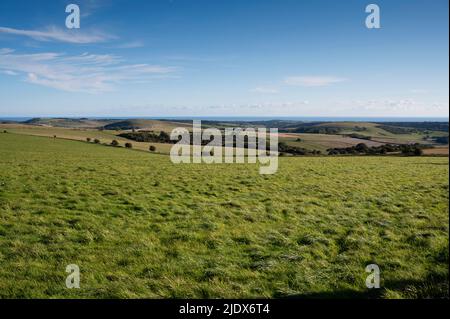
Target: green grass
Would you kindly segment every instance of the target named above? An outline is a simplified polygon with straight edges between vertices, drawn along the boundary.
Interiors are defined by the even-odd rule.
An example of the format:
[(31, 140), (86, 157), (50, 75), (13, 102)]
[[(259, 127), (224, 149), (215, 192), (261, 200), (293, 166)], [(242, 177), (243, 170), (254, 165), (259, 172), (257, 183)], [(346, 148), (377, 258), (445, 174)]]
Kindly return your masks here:
[[(409, 144), (413, 143), (434, 144), (430, 141), (423, 140), (428, 134), (422, 133), (395, 134), (385, 130), (379, 126), (381, 124), (373, 123), (365, 123), (343, 122), (341, 123), (334, 123), (330, 124), (328, 123), (323, 125), (335, 125), (344, 129), (338, 134), (350, 134), (354, 133), (370, 137), (373, 142), (387, 143), (394, 144)], [(448, 133), (436, 131), (428, 131), (430, 136), (447, 136)], [(362, 127), (366, 130), (355, 130), (355, 126)]]
[(132, 143), (133, 148), (145, 151), (149, 151), (149, 146), (152, 145), (156, 147), (156, 152), (165, 154), (169, 154), (171, 146), (170, 144), (158, 143), (137, 142), (118, 136), (116, 136), (124, 131), (106, 130), (101, 130), (89, 128), (82, 128), (52, 127), (16, 124), (0, 124), (0, 132), (6, 131), (10, 133), (19, 134), (39, 136), (52, 137), (56, 136), (58, 138), (83, 141), (86, 141), (86, 138), (97, 139), (102, 143), (106, 144), (110, 144), (113, 140), (117, 140), (123, 147), (126, 142)]
[[(318, 150), (322, 152), (322, 154), (327, 154), (327, 150), (331, 148), (342, 148), (354, 146), (360, 143), (364, 143), (370, 147), (373, 146), (379, 146), (383, 144), (367, 140), (362, 139), (358, 139), (340, 135), (324, 134), (312, 134), (298, 133), (287, 136), (283, 134), (279, 139), (280, 142), (284, 142), (289, 145), (304, 148), (310, 150)], [(296, 140), (300, 137), (300, 141)]]
[[(374, 297), (394, 298), (448, 297), (448, 158), (420, 157), (351, 157), (281, 158), (278, 174), (270, 176), (259, 175), (257, 166), (245, 164), (224, 165), (172, 164), (167, 156), (60, 139), (0, 133), (0, 298), (75, 298), (144, 298), (206, 297), (210, 298), (265, 297)], [(370, 293), (365, 287), (365, 266), (371, 263), (380, 265), (382, 289)], [(65, 266), (76, 263), (81, 268), (81, 289), (65, 289)]]

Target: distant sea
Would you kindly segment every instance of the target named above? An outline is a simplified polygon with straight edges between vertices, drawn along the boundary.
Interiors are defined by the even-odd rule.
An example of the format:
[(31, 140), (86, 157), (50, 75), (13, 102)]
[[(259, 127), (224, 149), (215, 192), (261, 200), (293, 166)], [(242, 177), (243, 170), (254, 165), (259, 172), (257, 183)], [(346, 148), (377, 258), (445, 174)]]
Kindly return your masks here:
[[(77, 117), (67, 116), (54, 116), (54, 117), (77, 118), (102, 119), (155, 119), (178, 120), (189, 120), (196, 119), (194, 120), (222, 121), (240, 121), (244, 122), (249, 121), (287, 120), (296, 121), (315, 122), (319, 121), (328, 122), (351, 121), (358, 122), (436, 122), (448, 122), (450, 118), (440, 117), (306, 117), (294, 116), (290, 117), (284, 116), (265, 116), (261, 117), (245, 116), (240, 117), (232, 116), (172, 116), (134, 117), (102, 116), (103, 117), (95, 116), (81, 116)], [(0, 117), (0, 121), (9, 121), (24, 122), (34, 117)]]

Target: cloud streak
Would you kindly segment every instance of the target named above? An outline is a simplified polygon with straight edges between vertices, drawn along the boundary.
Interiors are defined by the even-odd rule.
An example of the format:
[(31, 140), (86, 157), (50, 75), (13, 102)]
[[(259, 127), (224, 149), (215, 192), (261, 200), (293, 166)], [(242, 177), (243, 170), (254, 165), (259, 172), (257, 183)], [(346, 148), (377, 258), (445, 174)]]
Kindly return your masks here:
[(279, 93), (279, 90), (275, 88), (267, 87), (257, 87), (249, 91), (253, 93), (268, 94), (275, 94)]
[(115, 38), (114, 36), (108, 35), (97, 31), (93, 31), (85, 32), (78, 29), (76, 30), (62, 29), (52, 26), (51, 26), (43, 30), (25, 30), (17, 29), (6, 27), (0, 27), (0, 34), (5, 34), (28, 37), (33, 39), (37, 41), (44, 41), (49, 42), (49, 41), (70, 43), (75, 44), (86, 44), (104, 42)]
[(338, 77), (330, 76), (291, 76), (286, 78), (285, 77), (284, 83), (287, 85), (293, 86), (314, 87), (320, 87), (338, 83), (346, 81), (346, 80), (347, 79)]
[(361, 112), (364, 114), (383, 114), (387, 116), (392, 115), (401, 115), (414, 113), (433, 114), (443, 111), (448, 110), (448, 101), (444, 101), (428, 103), (411, 98), (405, 97), (407, 98), (393, 99), (388, 98), (384, 99), (338, 101), (336, 105), (344, 106), (343, 112)]
[(26, 82), (71, 92), (77, 92), (98, 93), (112, 91), (116, 85), (126, 82), (132, 81), (141, 82), (147, 82), (156, 78), (168, 77), (176, 71), (175, 67), (144, 64), (128, 64), (121, 57), (107, 54), (103, 55), (85, 53), (80, 55), (70, 56), (53, 52), (29, 54), (18, 54), (14, 51), (10, 49), (0, 49), (0, 71), (6, 72), (10, 75), (23, 76)]

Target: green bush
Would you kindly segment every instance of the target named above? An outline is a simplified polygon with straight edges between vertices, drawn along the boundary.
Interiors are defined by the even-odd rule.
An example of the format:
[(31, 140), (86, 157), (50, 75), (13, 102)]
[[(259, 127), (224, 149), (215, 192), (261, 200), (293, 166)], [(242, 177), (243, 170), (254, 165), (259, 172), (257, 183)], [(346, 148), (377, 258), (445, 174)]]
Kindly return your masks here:
[(101, 143), (100, 142), (100, 140), (98, 139), (94, 139), (94, 143), (97, 144)]
[(113, 140), (111, 143), (112, 146), (119, 146), (119, 142), (117, 140)]
[(152, 152), (156, 151), (156, 147), (154, 145), (150, 145), (149, 150)]
[(422, 149), (417, 147), (417, 148), (414, 149), (414, 155), (418, 156), (422, 156), (423, 155), (423, 151)]
[(132, 149), (130, 148), (132, 148), (132, 143), (127, 142), (126, 144), (125, 142), (125, 147), (128, 148)]
[(86, 140), (87, 142), (91, 142), (91, 138), (89, 137), (87, 137)]

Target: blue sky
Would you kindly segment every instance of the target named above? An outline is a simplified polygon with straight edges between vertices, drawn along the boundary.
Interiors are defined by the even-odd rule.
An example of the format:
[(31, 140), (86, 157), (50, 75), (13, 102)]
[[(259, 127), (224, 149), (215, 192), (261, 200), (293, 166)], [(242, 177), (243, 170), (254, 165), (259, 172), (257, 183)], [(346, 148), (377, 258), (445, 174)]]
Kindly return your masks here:
[[(43, 1), (1, 0), (0, 5), (0, 116), (312, 116), (448, 116), (449, 92), (448, 0), (345, 1), (325, 0), (182, 0), (123, 1), (101, 0)], [(377, 3), (381, 10), (381, 29), (366, 29), (365, 24), (365, 6), (371, 3)], [(70, 30), (65, 27), (65, 6), (70, 3), (78, 4), (81, 11), (81, 28)]]

